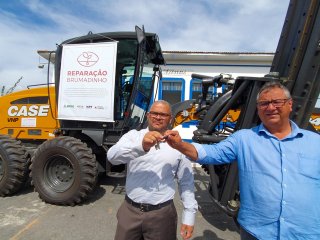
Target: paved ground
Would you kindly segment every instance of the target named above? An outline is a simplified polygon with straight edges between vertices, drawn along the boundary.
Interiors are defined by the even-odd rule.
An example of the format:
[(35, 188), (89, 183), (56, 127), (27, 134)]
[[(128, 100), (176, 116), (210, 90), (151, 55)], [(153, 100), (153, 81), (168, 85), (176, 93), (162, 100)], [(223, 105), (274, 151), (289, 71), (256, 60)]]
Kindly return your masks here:
[[(116, 212), (118, 208), (123, 200), (125, 192), (123, 178), (112, 178), (104, 177), (100, 179), (98, 187), (86, 202), (80, 206), (70, 207), (57, 206), (43, 203), (38, 197), (31, 187), (27, 187), (13, 197), (0, 198), (0, 240), (35, 240), (39, 239), (54, 240), (67, 240), (71, 239), (84, 240), (112, 240), (114, 236), (116, 225)], [(197, 214), (195, 231), (192, 239), (197, 240), (240, 240), (238, 231), (232, 219), (227, 216), (214, 207), (207, 191), (208, 181), (208, 176), (199, 168), (195, 168), (195, 179), (196, 195), (199, 205), (199, 211)], [(180, 217), (182, 205), (176, 194), (175, 203)]]

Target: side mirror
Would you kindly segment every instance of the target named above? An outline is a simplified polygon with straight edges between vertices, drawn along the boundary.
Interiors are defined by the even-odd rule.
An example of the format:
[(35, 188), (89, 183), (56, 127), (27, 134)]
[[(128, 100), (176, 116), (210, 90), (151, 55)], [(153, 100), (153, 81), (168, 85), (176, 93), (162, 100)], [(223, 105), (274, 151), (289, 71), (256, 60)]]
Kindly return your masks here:
[(135, 26), (136, 36), (137, 34), (137, 39), (140, 45), (145, 39), (145, 35), (144, 26), (142, 29), (137, 26)]

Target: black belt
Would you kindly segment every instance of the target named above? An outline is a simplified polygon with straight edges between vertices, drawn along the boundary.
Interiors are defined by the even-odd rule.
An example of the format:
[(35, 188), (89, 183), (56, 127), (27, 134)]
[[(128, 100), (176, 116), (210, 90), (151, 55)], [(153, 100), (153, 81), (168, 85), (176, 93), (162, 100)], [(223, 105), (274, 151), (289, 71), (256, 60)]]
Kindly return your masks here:
[(134, 207), (139, 208), (141, 212), (146, 212), (159, 209), (172, 203), (173, 201), (172, 199), (162, 203), (156, 205), (141, 203), (133, 202), (135, 201), (131, 200), (126, 194), (125, 199), (127, 202), (128, 203)]

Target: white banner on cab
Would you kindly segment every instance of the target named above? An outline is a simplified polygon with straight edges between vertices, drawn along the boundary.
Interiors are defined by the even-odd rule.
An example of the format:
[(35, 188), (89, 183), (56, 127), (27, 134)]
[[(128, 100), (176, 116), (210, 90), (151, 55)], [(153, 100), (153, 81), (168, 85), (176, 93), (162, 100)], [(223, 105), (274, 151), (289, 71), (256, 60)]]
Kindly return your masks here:
[(59, 89), (58, 112), (58, 118), (68, 120), (96, 121), (105, 122), (114, 122), (114, 93), (117, 47), (117, 42), (107, 42), (105, 43), (77, 44), (63, 46), (62, 54)]

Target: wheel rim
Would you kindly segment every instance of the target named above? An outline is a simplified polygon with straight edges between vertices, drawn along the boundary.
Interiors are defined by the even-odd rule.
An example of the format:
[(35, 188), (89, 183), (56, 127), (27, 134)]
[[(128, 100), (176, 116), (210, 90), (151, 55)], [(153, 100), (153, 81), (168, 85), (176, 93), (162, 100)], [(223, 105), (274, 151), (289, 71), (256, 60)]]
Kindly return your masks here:
[(45, 167), (44, 172), (44, 179), (47, 184), (53, 189), (57, 192), (63, 192), (70, 188), (72, 185), (74, 181), (75, 176), (73, 167), (70, 160), (67, 158), (63, 156), (54, 156), (50, 158), (49, 158)]
[(0, 155), (0, 182), (4, 176), (4, 168), (3, 163), (4, 165), (2, 157)]

